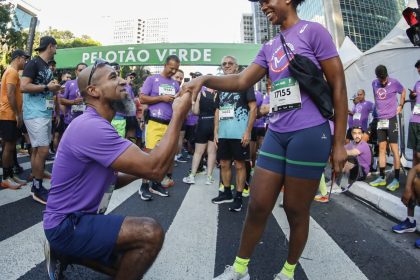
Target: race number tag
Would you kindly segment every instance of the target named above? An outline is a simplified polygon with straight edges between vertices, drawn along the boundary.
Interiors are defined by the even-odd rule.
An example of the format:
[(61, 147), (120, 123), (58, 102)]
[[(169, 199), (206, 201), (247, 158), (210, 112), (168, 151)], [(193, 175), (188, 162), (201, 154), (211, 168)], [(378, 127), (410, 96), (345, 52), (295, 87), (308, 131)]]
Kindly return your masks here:
[(420, 115), (420, 104), (416, 104), (414, 107), (413, 112), (413, 114), (418, 115)]
[(389, 127), (389, 120), (387, 119), (382, 119), (384, 120), (379, 120), (378, 122), (377, 129), (388, 129)]
[(234, 106), (235, 105), (226, 105), (222, 107), (221, 107), (219, 111), (219, 118), (220, 120), (233, 119), (235, 117)]
[(49, 110), (53, 110), (54, 108), (54, 100), (51, 98), (46, 98), (46, 109)]
[(74, 113), (81, 113), (85, 111), (86, 107), (86, 105), (82, 104), (78, 104), (80, 105), (72, 105), (71, 108), (71, 112)]
[(97, 213), (99, 214), (103, 214), (105, 213), (107, 209), (113, 192), (115, 187), (115, 185), (110, 185), (110, 186), (106, 192), (105, 193), (99, 205)]
[(361, 118), (361, 113), (355, 113), (353, 116), (353, 120), (360, 120)]
[(301, 108), (302, 104), (301, 103), (301, 98), (300, 89), (298, 81), (293, 78), (294, 77), (290, 77), (275, 81), (272, 85), (272, 90), (270, 94), (270, 113), (286, 111)]
[(175, 96), (176, 94), (175, 88), (171, 85), (166, 84), (162, 84), (160, 85), (159, 86), (159, 95), (168, 95)]

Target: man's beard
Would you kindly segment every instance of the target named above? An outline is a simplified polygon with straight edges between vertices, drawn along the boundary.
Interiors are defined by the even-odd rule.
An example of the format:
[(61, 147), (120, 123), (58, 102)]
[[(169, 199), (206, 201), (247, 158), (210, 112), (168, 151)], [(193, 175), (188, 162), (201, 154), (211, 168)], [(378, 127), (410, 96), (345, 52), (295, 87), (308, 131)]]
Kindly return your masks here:
[(125, 98), (118, 100), (114, 100), (110, 101), (110, 105), (112, 109), (116, 112), (126, 115), (134, 115), (136, 111), (136, 109), (134, 101), (127, 95)]
[(359, 139), (354, 139), (354, 141), (357, 145), (358, 144), (361, 142), (361, 138)]

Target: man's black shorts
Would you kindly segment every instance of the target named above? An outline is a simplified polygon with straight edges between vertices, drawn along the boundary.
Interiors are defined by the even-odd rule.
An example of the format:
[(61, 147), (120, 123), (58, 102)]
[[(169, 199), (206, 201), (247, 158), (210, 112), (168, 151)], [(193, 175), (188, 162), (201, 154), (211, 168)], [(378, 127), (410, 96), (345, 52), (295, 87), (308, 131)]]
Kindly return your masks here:
[(241, 139), (218, 139), (217, 159), (220, 160), (241, 160), (239, 161), (249, 160), (250, 156), (249, 149), (249, 145), (243, 147), (241, 143)]
[(16, 141), (18, 137), (17, 121), (5, 120), (0, 120), (0, 130), (1, 136), (4, 141), (9, 142)]
[(254, 127), (252, 128), (251, 137), (251, 141), (252, 141), (256, 142), (259, 136), (260, 137), (264, 137), (266, 132), (266, 129), (263, 127)]
[(55, 119), (53, 119), (52, 134), (58, 133), (59, 135), (63, 135), (63, 134), (65, 130), (68, 125), (65, 124), (64, 119), (64, 115), (60, 115), (60, 122), (57, 126)]
[[(398, 125), (397, 118), (396, 116), (393, 117), (389, 119), (389, 124), (388, 129), (377, 129), (377, 135), (379, 144), (381, 142), (387, 141), (390, 143), (398, 144), (398, 133), (399, 129)], [(379, 126), (379, 121), (378, 124)]]

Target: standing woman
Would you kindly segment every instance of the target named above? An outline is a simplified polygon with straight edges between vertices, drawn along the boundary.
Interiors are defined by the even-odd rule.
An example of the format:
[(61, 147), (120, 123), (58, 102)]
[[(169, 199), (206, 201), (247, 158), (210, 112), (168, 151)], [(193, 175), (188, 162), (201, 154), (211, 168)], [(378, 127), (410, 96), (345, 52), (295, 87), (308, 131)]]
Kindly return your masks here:
[[(343, 67), (330, 33), (318, 23), (298, 19), (296, 8), (305, 0), (260, 0), (261, 10), (273, 25), (279, 25), (288, 46), (293, 52), (309, 58), (323, 73), (332, 91), (332, 96), (335, 113), (335, 134), (332, 140), (328, 121), (324, 118), (311, 98), (293, 78), (288, 69), (288, 60), (282, 46), (280, 34), (270, 41), (264, 44), (253, 63), (237, 75), (199, 77), (183, 87), (194, 93), (198, 93), (202, 85), (222, 91), (242, 91), (252, 86), (268, 73), (272, 84), (270, 96), (270, 107), (278, 108), (279, 103), (292, 110), (279, 110), (270, 115), (269, 128), (260, 151), (251, 186), (251, 194), (241, 238), (240, 247), (233, 265), (228, 267), (217, 279), (249, 279), (248, 264), (253, 251), (262, 236), (267, 220), (275, 204), (281, 188), (284, 184), (284, 207), (290, 227), (290, 237), (287, 261), (275, 279), (293, 279), (295, 268), (307, 241), (309, 228), (310, 206), (316, 193), (322, 173), (332, 148), (333, 165), (336, 172), (340, 172), (346, 159), (346, 152), (344, 148), (347, 112), (347, 98)], [(290, 95), (280, 96), (285, 92)]]
[(195, 184), (195, 176), (200, 163), (201, 159), (207, 148), (207, 177), (206, 184), (210, 186), (214, 181), (212, 174), (216, 163), (216, 146), (214, 142), (214, 119), (216, 107), (215, 98), (215, 91), (208, 88), (200, 92), (195, 103), (192, 108), (193, 115), (199, 115), (195, 139), (195, 149), (192, 162), (191, 172), (188, 177), (183, 177), (183, 182), (189, 184)]

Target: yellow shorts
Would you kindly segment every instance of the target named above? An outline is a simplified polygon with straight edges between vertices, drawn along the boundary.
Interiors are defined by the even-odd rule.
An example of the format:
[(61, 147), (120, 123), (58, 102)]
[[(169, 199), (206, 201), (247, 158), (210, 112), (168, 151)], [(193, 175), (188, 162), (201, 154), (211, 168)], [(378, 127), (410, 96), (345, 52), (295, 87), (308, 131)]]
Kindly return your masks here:
[(146, 148), (151, 150), (155, 148), (155, 147), (160, 141), (163, 137), (166, 132), (168, 125), (159, 123), (149, 119), (146, 130), (145, 139)]
[(116, 130), (120, 137), (125, 138), (126, 130), (126, 121), (124, 118), (123, 120), (113, 119), (111, 122), (111, 124), (115, 129)]

